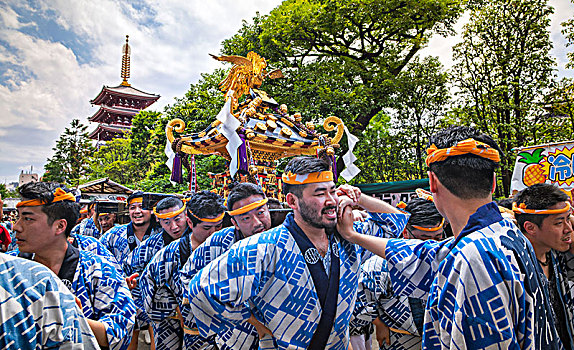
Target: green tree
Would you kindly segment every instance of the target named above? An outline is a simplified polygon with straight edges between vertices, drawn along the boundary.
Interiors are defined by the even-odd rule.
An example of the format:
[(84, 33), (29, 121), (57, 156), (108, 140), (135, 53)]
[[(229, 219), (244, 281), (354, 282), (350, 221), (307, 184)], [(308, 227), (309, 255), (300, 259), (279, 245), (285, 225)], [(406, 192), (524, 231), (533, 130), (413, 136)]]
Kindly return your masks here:
[(494, 137), (504, 152), (502, 159), (502, 188), (504, 195), (508, 195), (515, 156), (512, 149), (533, 142), (532, 137), (544, 113), (538, 108), (542, 93), (551, 83), (554, 61), (549, 54), (552, 47), (548, 31), (550, 16), (553, 10), (545, 0), (490, 0), (483, 3), (472, 10), (469, 23), (465, 25), (462, 35), (463, 41), (454, 47), (454, 80), (460, 91), (460, 107), (462, 122), (475, 125), (480, 129)]
[[(562, 33), (566, 36), (567, 42), (567, 47), (574, 45), (574, 17), (573, 17), (562, 23), (563, 28)], [(569, 59), (569, 63), (567, 64), (567, 68), (574, 68), (574, 52), (568, 52), (567, 55)]]
[(152, 138), (152, 134), (161, 115), (161, 112), (149, 111), (141, 111), (133, 117), (131, 133), (123, 136), (129, 138), (129, 152), (132, 158), (137, 164), (140, 169), (139, 171), (139, 175), (133, 179), (137, 181), (143, 179), (150, 168), (154, 159), (154, 155), (149, 153), (148, 152), (148, 146), (150, 143)]
[(80, 184), (81, 179), (85, 177), (89, 169), (90, 158), (94, 150), (88, 135), (87, 126), (82, 124), (78, 119), (73, 119), (69, 127), (66, 127), (53, 149), (54, 153), (53, 157), (47, 159), (47, 162), (44, 168), (46, 172), (43, 177), (44, 181), (55, 181), (76, 187)]
[(130, 131), (121, 138), (116, 138), (103, 144), (94, 154), (90, 161), (90, 166), (89, 179), (92, 180), (107, 177), (116, 182), (129, 187), (137, 187), (138, 181), (142, 178), (140, 165), (136, 158), (133, 157), (130, 151), (132, 142)]
[(418, 178), (426, 178), (426, 166), (424, 162), (426, 155), (422, 152), (429, 138), (437, 129), (446, 111), (450, 98), (449, 90), (447, 85), (448, 79), (448, 74), (444, 69), (437, 57), (425, 57), (422, 62), (417, 56), (398, 77), (395, 90), (394, 117), (393, 127), (397, 130), (396, 138), (404, 139), (403, 143), (408, 144), (407, 140), (411, 140), (409, 149), (404, 150), (406, 154), (414, 154), (413, 165)]
[(362, 170), (350, 183), (370, 183), (416, 179), (420, 177), (413, 164), (416, 158), (411, 140), (392, 133), (391, 117), (381, 112), (372, 119), (370, 124), (362, 134), (354, 152), (358, 159), (354, 163)]
[(344, 120), (353, 133), (358, 134), (368, 126), (372, 118), (392, 103), (391, 97), (395, 79), (434, 33), (444, 34), (451, 33), (452, 26), (462, 11), (462, 1), (452, 0), (409, 0), (405, 1), (361, 0), (327, 0), (286, 0), (267, 16), (256, 16), (251, 24), (244, 22), (243, 28), (235, 36), (223, 42), (222, 53), (244, 55), (251, 49), (266, 57), (271, 65), (282, 68), (287, 78), (271, 82), (266, 81), (263, 88), (272, 94), (279, 101), (289, 101), (290, 109), (298, 111), (312, 119), (316, 119), (329, 115), (336, 115)]
[(17, 191), (9, 191), (6, 186), (5, 184), (0, 184), (0, 198), (4, 199), (7, 198), (17, 198), (18, 196), (18, 195)]

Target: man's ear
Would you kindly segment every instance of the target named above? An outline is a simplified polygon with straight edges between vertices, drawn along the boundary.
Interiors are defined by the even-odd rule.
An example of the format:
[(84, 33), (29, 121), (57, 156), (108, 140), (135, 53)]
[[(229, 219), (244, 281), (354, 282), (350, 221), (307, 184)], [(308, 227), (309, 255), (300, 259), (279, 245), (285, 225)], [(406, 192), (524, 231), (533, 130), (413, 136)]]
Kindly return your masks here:
[(523, 225), (524, 231), (526, 231), (526, 233), (532, 236), (536, 236), (536, 234), (538, 230), (539, 226), (534, 223), (529, 221), (525, 221)]
[(298, 209), (298, 200), (297, 196), (292, 193), (287, 193), (286, 198), (286, 202), (291, 209)]
[(495, 171), (493, 174), (493, 183), (491, 193), (494, 194), (496, 189), (496, 184), (497, 180), (496, 173)]
[(188, 215), (186, 213), (186, 221), (189, 228), (192, 229), (194, 226), (192, 221)]
[(432, 193), (436, 193), (437, 191), (439, 181), (438, 180), (435, 173), (429, 170), (427, 172), (429, 180), (429, 184), (430, 192)]
[(240, 231), (240, 229), (235, 218), (231, 217), (231, 222), (238, 231)]
[(58, 235), (65, 234), (65, 233), (67, 226), (67, 221), (64, 219), (58, 219), (60, 220), (55, 220), (52, 226), (53, 228), (55, 225), (55, 235)]

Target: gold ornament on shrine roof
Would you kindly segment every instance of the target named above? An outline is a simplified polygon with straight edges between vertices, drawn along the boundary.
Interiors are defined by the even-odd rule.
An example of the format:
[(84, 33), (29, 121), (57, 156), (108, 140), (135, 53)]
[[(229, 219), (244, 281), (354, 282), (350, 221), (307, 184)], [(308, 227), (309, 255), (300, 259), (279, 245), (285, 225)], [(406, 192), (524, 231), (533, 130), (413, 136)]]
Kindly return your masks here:
[[(303, 121), (303, 117), (300, 113), (288, 114), (288, 108), (285, 104), (281, 105), (260, 88), (265, 79), (275, 79), (284, 77), (278, 68), (267, 73), (267, 61), (254, 52), (249, 52), (246, 57), (236, 56), (211, 56), (217, 60), (234, 64), (220, 86), (225, 95), (224, 99), (231, 98), (231, 113), (241, 124), (237, 129), (237, 133), (245, 136), (250, 148), (248, 157), (261, 169), (274, 171), (274, 161), (285, 157), (303, 155), (315, 156), (319, 152), (325, 152), (331, 156), (343, 135), (345, 126), (339, 118), (332, 116), (326, 118), (323, 123), (323, 129), (329, 133), (337, 130), (333, 137), (318, 132), (314, 123)], [(181, 152), (188, 154), (218, 154), (229, 160), (231, 158), (226, 148), (228, 141), (222, 132), (223, 126), (217, 119), (204, 130), (185, 134), (185, 122), (180, 119), (173, 119), (167, 124), (166, 133), (168, 139), (172, 144), (176, 139), (181, 145)], [(250, 174), (255, 169), (250, 168)]]

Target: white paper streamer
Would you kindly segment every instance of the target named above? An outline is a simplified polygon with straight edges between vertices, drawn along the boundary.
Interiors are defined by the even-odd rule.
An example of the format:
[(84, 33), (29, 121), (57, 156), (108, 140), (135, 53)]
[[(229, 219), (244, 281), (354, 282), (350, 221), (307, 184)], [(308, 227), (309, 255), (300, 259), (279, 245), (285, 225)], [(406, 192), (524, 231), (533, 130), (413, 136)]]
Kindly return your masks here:
[(228, 98), (225, 104), (217, 116), (216, 119), (221, 122), (220, 132), (229, 140), (226, 148), (231, 158), (229, 169), (232, 178), (238, 170), (238, 149), (243, 142), (237, 133), (237, 128), (241, 126), (241, 122), (231, 114), (231, 98)]
[(175, 154), (172, 149), (171, 144), (169, 141), (169, 139), (167, 139), (166, 142), (165, 151), (164, 151), (166, 155), (168, 158), (165, 164), (167, 165), (171, 172), (173, 169), (173, 161), (175, 157)]
[(358, 141), (358, 138), (350, 133), (346, 126), (344, 126), (344, 131), (347, 136), (348, 144), (348, 152), (342, 157), (346, 168), (339, 174), (347, 181), (347, 182), (354, 178), (361, 170), (357, 166), (352, 163), (357, 160), (356, 156), (352, 152), (355, 146)]

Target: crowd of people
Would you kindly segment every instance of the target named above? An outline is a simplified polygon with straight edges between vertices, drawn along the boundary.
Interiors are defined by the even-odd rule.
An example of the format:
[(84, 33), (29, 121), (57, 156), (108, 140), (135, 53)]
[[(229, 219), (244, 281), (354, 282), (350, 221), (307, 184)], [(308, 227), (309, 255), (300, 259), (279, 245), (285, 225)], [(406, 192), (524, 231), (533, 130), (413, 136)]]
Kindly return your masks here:
[(330, 162), (316, 157), (296, 157), (289, 161), (282, 178), (286, 209), (270, 209), (272, 201), (255, 183), (235, 183), (226, 199), (206, 190), (188, 196), (166, 195), (151, 204), (147, 194), (137, 190), (127, 198), (128, 224), (116, 225), (117, 213), (90, 205), (81, 211), (73, 192), (59, 183), (36, 182), (19, 187), (18, 220), (4, 228), (9, 237), (0, 254), (0, 348), (18, 349), (38, 348), (137, 349), (140, 331), (149, 334), (152, 349), (371, 349), (373, 342), (383, 349), (574, 349), (574, 259), (571, 198), (556, 186), (536, 183), (500, 204), (492, 200), (501, 151), (492, 138), (470, 127), (451, 127), (430, 136), (427, 160), (430, 191), (417, 190), (417, 196), (395, 207), (348, 185), (336, 186)]

